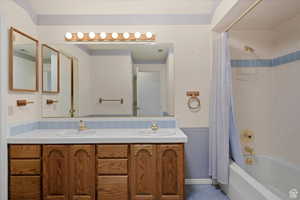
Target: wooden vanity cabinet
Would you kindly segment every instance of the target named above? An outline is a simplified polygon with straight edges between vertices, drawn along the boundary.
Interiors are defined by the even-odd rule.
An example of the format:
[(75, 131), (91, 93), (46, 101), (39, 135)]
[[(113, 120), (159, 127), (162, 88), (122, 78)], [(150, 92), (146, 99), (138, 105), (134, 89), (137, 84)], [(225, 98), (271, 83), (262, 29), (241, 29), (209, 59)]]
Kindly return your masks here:
[(97, 200), (129, 200), (128, 187), (128, 153), (129, 153), (128, 149), (128, 145), (124, 144), (120, 145), (109, 145), (103, 144), (105, 145), (97, 145)]
[(68, 145), (44, 145), (43, 148), (43, 200), (68, 200), (69, 193), (68, 188), (68, 176), (69, 178), (68, 172), (69, 164), (68, 160), (69, 156), (68, 151)]
[(132, 200), (156, 200), (156, 192), (157, 194), (156, 185), (157, 181), (156, 168), (156, 145), (140, 145), (131, 145), (131, 168), (130, 173), (131, 179), (130, 183), (131, 187), (131, 196)]
[(167, 144), (165, 145), (157, 145), (157, 170), (158, 178), (157, 182), (158, 188), (158, 199), (163, 200), (184, 200), (184, 159), (184, 152), (183, 145), (171, 144)]
[(184, 200), (184, 160), (183, 156), (184, 152), (183, 148), (183, 144), (165, 144), (150, 145), (144, 144), (146, 145), (131, 145), (131, 174), (130, 172), (131, 180), (131, 194), (132, 200)]
[(67, 145), (9, 145), (9, 195), (11, 200), (122, 200), (184, 200), (184, 175), (184, 167), (183, 144), (116, 144), (78, 145), (69, 144)]
[(43, 145), (43, 192), (44, 200), (94, 200), (95, 198), (95, 145)]
[(70, 145), (70, 155), (69, 180), (70, 192), (71, 200), (94, 200), (95, 198), (96, 179), (95, 178), (96, 173), (95, 170), (95, 145)]
[(41, 194), (41, 145), (10, 145), (9, 148), (9, 200), (38, 200), (42, 199)]

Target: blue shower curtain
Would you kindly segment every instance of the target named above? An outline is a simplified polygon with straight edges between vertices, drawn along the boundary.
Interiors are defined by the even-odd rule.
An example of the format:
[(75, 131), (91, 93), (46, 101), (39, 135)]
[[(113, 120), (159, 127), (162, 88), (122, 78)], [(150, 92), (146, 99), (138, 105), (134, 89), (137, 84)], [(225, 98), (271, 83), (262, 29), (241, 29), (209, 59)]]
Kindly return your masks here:
[(211, 86), (210, 114), (209, 131), (210, 140), (209, 165), (209, 172), (212, 179), (222, 184), (228, 184), (229, 166), (230, 158), (240, 165), (243, 165), (243, 159), (239, 137), (239, 135), (236, 126), (233, 97), (232, 90), (232, 77), (228, 39), (228, 33), (214, 33), (213, 38), (213, 64)]

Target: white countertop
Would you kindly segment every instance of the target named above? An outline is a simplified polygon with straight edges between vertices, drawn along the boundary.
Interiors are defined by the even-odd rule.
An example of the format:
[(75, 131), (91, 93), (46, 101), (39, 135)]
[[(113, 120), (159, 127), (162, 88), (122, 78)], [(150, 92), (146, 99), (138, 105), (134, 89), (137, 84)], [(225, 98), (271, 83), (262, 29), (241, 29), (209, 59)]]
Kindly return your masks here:
[(74, 129), (39, 129), (32, 131), (24, 133), (19, 134), (15, 136), (9, 136), (7, 139), (7, 143), (12, 144), (64, 144), (101, 143), (187, 143), (187, 137), (179, 128), (171, 129), (166, 129), (162, 128), (155, 133), (148, 129), (89, 129), (85, 131), (80, 132)]

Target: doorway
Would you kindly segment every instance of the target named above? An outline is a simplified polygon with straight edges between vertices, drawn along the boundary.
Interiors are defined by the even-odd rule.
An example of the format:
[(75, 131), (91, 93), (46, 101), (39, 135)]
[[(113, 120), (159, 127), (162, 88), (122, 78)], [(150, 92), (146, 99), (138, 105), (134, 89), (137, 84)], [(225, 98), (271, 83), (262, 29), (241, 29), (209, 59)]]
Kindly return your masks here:
[(137, 104), (138, 110), (137, 112), (138, 116), (161, 116), (163, 115), (161, 102), (161, 75), (159, 71), (153, 71), (149, 72), (138, 72), (137, 75)]

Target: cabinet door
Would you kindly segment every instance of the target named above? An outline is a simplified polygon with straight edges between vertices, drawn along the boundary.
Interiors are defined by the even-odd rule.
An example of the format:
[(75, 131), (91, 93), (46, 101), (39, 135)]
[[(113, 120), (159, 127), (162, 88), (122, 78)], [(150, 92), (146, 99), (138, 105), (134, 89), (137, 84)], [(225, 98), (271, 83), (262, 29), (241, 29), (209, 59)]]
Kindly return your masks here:
[(131, 165), (130, 174), (131, 180), (130, 184), (131, 190), (131, 200), (156, 200), (156, 145), (131, 145), (131, 152), (130, 159)]
[(182, 200), (184, 195), (184, 174), (183, 153), (184, 155), (183, 148), (182, 144), (173, 144), (171, 145), (158, 145), (158, 149), (157, 153), (158, 159), (157, 167), (158, 177), (158, 192), (159, 198), (157, 199), (164, 200)]
[(70, 190), (71, 200), (95, 200), (95, 181), (96, 177), (95, 172), (96, 169), (95, 164), (95, 145), (71, 145), (70, 148), (70, 180), (69, 184), (70, 186)]
[(68, 170), (68, 164), (69, 154), (68, 145), (44, 145), (43, 148), (43, 192), (44, 200), (69, 200), (68, 175), (69, 177)]

